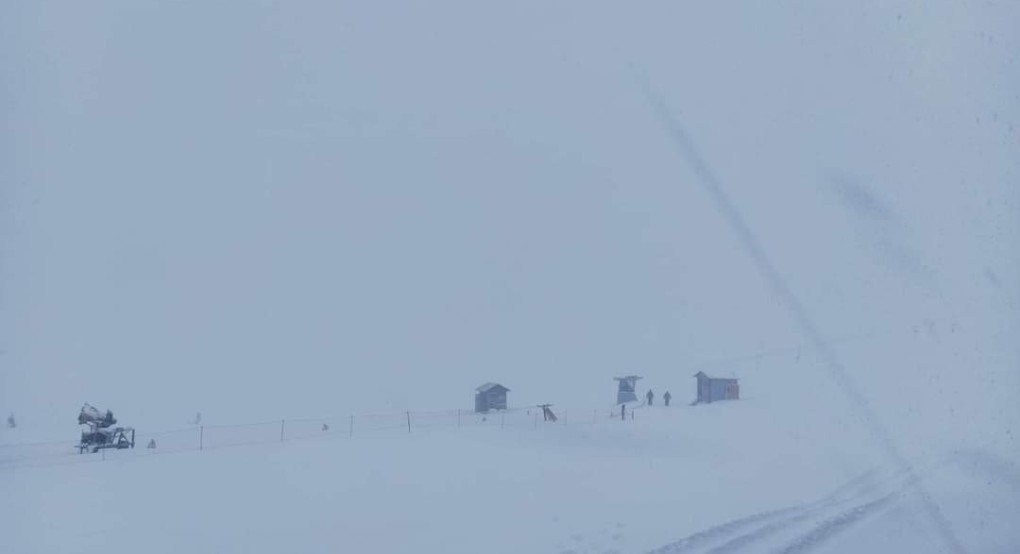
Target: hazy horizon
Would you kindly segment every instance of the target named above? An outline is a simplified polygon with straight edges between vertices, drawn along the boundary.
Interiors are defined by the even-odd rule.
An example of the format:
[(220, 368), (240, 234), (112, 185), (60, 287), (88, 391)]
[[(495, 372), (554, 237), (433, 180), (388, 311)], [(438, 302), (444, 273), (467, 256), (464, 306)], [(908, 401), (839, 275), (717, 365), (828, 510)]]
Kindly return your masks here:
[[(51, 425), (73, 417), (83, 401), (114, 410), (126, 420), (163, 424), (200, 411), (219, 422), (380, 409), (469, 407), (474, 386), (496, 380), (512, 388), (511, 402), (611, 405), (615, 374), (644, 374), (642, 385), (686, 399), (693, 393), (692, 367), (721, 360), (717, 371), (742, 377), (749, 396), (776, 371), (802, 373), (825, 396), (839, 397), (809, 350), (750, 361), (755, 354), (807, 344), (673, 146), (641, 91), (642, 74), (684, 124), (756, 235), (889, 425), (917, 425), (963, 415), (998, 432), (1017, 424), (1018, 363), (1018, 132), (1017, 14), (1006, 5), (971, 11), (956, 3), (872, 2), (838, 7), (798, 1), (786, 6), (653, 3), (625, 8), (611, 4), (429, 5), (109, 2), (82, 4), (42, 2), (4, 7), (0, 30), (5, 129), (0, 144), (2, 282), (0, 410)], [(910, 389), (906, 406), (888, 403)]]

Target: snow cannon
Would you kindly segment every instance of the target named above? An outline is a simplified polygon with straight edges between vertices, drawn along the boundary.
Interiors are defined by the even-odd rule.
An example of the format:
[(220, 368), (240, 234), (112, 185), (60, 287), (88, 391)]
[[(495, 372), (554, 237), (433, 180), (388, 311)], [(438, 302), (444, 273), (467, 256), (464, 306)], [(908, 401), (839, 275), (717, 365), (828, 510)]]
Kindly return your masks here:
[(102, 412), (96, 408), (86, 403), (82, 408), (77, 421), (82, 427), (81, 439), (79, 445), (79, 453), (87, 451), (95, 453), (102, 449), (110, 448), (123, 449), (134, 447), (135, 439), (135, 433), (133, 428), (113, 427), (117, 422), (111, 411)]
[(111, 411), (107, 410), (104, 414), (96, 408), (86, 403), (82, 408), (78, 418), (79, 425), (87, 425), (91, 427), (102, 428), (108, 428), (117, 423)]

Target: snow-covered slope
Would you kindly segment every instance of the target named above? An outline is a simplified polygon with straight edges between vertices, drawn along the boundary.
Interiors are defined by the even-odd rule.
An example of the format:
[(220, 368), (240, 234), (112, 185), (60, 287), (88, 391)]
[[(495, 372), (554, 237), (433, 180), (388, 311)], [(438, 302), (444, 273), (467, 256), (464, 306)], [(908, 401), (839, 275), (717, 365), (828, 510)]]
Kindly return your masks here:
[[(526, 412), (512, 412), (505, 421), (464, 414), (459, 428), (455, 418), (433, 419), (411, 430), (395, 428), (347, 436), (346, 428), (279, 444), (270, 428), (259, 444), (166, 453), (162, 448), (109, 453), (105, 456), (70, 454), (56, 466), (37, 460), (0, 465), (0, 494), (19, 501), (0, 503), (0, 517), (9, 524), (0, 539), (3, 552), (266, 552), (548, 552), (552, 553), (661, 552), (900, 552), (937, 551), (938, 544), (906, 493), (905, 476), (882, 466), (878, 453), (859, 448), (853, 433), (831, 433), (834, 426), (822, 413), (807, 420), (779, 403), (750, 399), (698, 407), (639, 408), (633, 421), (562, 411), (558, 423), (535, 422)], [(1013, 516), (1020, 507), (1020, 473), (1015, 465), (991, 450), (965, 449), (916, 462), (918, 473), (955, 523), (955, 532), (975, 552), (1013, 552)]]
[[(115, 0), (83, 3), (3, 3), (0, 18), (0, 415), (16, 414), (17, 429), (0, 429), (0, 508), (16, 532), (2, 532), (4, 551), (94, 550), (126, 532), (161, 549), (217, 550), (330, 549), (333, 544), (369, 551), (561, 551), (814, 548), (922, 551), (952, 547), (930, 527), (950, 528), (967, 550), (1005, 551), (1020, 538), (1000, 518), (1015, 510), (1020, 388), (1020, 129), (1020, 4), (994, 1), (734, 2), (387, 3)], [(619, 422), (500, 432), (491, 425), (458, 429), (447, 420), (398, 438), (399, 416), (468, 405), (475, 386), (493, 380), (508, 386), (517, 408), (550, 401), (570, 414), (606, 411), (616, 374), (644, 375), (640, 387), (673, 392), (678, 408), (610, 428)], [(84, 401), (109, 408), (148, 439), (202, 412), (207, 426), (311, 417), (334, 423), (322, 439), (193, 452), (195, 428), (157, 436), (158, 452), (110, 453), (104, 464), (73, 464), (64, 444), (11, 445), (76, 439), (75, 414)], [(740, 377), (744, 400), (724, 406), (685, 408), (698, 370)], [(396, 415), (393, 430), (342, 441), (346, 417), (375, 411)], [(860, 474), (881, 483), (875, 492), (811, 505)], [(701, 156), (698, 164), (683, 153), (655, 97)], [(799, 504), (806, 506), (708, 533), (711, 526)], [(242, 433), (218, 435), (226, 443), (263, 442), (261, 426)], [(708, 171), (733, 203), (729, 213), (704, 186)], [(790, 517), (796, 521), (756, 543), (744, 542)], [(862, 512), (853, 511), (898, 490), (908, 491)]]

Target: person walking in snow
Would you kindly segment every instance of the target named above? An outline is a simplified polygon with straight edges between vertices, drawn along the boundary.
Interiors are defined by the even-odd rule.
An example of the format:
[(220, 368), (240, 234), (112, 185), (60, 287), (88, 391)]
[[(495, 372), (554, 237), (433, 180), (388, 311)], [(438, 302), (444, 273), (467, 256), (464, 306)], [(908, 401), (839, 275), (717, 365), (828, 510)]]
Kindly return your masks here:
[(626, 404), (621, 404), (621, 420), (625, 420), (626, 418)]
[(669, 391), (666, 391), (663, 396), (664, 403), (666, 407), (669, 407), (670, 403), (670, 401), (672, 397)]
[(647, 403), (650, 407), (653, 403), (654, 396), (653, 391), (649, 389), (646, 395)]

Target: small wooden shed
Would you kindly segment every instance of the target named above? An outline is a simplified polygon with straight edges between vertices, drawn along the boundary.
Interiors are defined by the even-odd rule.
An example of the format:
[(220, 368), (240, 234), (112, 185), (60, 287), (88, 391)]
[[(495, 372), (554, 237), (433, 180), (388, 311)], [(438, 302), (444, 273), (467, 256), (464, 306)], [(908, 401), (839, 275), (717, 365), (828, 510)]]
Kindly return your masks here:
[(510, 389), (497, 383), (488, 382), (476, 388), (475, 403), (475, 412), (484, 413), (490, 410), (507, 410), (507, 394)]
[(619, 377), (614, 378), (618, 383), (617, 405), (627, 402), (637, 401), (636, 390), (636, 382), (642, 377), (634, 375)]
[(739, 399), (739, 386), (738, 379), (734, 378), (715, 378), (711, 377), (700, 371), (693, 376), (697, 378), (697, 403), (709, 403), (720, 400), (734, 400)]

